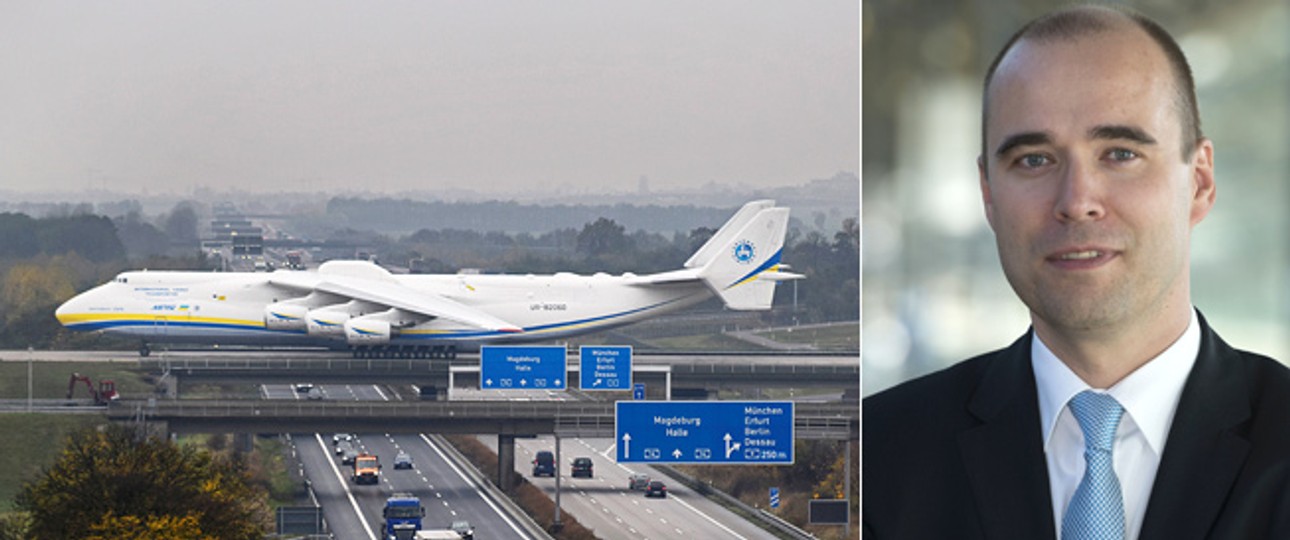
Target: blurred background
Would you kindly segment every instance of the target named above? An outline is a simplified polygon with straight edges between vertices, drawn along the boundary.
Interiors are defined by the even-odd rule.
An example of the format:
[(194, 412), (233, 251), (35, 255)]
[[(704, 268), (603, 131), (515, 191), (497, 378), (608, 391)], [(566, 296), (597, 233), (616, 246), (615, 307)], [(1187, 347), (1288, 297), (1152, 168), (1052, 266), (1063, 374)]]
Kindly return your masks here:
[[(1069, 3), (1052, 1), (867, 0), (862, 4), (863, 133), (863, 390), (866, 395), (970, 357), (1008, 345), (1029, 329), (1028, 313), (1005, 281), (981, 204), (975, 160), (979, 152), (981, 85), (987, 65), (1013, 32), (1030, 19)], [(1214, 141), (1219, 195), (1214, 210), (1195, 230), (1192, 259), (1193, 301), (1229, 344), (1286, 361), (1290, 354), (1287, 336), (1290, 269), (1286, 239), (1290, 142), (1286, 137), (1290, 118), (1290, 11), (1283, 0), (1193, 1), (1155, 0), (1124, 3), (1160, 22), (1177, 39), (1189, 59), (1195, 76), (1203, 132)]]

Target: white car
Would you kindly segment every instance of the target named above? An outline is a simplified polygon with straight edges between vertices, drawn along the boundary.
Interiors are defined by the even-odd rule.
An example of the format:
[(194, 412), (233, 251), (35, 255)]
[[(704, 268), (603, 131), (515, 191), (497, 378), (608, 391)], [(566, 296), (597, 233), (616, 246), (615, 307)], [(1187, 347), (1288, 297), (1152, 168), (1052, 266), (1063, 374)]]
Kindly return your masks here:
[(651, 478), (648, 474), (640, 473), (634, 473), (629, 476), (629, 490), (644, 490), (649, 486)]

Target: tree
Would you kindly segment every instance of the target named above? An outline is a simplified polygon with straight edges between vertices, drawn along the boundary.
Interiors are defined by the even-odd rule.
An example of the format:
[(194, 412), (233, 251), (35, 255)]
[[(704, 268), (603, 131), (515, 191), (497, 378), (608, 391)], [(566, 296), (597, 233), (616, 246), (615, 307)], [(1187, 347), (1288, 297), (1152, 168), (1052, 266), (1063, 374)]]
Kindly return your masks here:
[(166, 538), (260, 539), (270, 520), (264, 494), (251, 488), (246, 475), (238, 464), (193, 447), (181, 447), (168, 441), (154, 438), (137, 438), (125, 427), (112, 425), (101, 431), (89, 427), (70, 436), (56, 463), (35, 479), (24, 483), (15, 500), (16, 508), (31, 518), (27, 537), (36, 540), (85, 537), (90, 531), (102, 538), (161, 538), (164, 530), (151, 537), (149, 531), (158, 526), (177, 526), (178, 535), (164, 534)]
[(43, 253), (54, 255), (75, 252), (92, 262), (101, 262), (125, 259), (125, 249), (118, 237), (116, 227), (108, 217), (77, 213), (67, 217), (59, 217), (40, 220), (37, 236), (41, 244)]
[(198, 221), (197, 214), (191, 202), (184, 201), (177, 204), (164, 221), (164, 231), (171, 241), (186, 244), (196, 244), (198, 239)]
[(689, 250), (692, 254), (697, 251), (715, 235), (716, 229), (708, 227), (699, 227), (690, 231), (689, 236)]
[(117, 234), (127, 253), (130, 257), (136, 259), (154, 255), (164, 254), (168, 252), (171, 244), (171, 238), (151, 224), (146, 222), (138, 212), (132, 212), (114, 221), (117, 228)]
[(577, 236), (577, 252), (594, 257), (610, 254), (617, 254), (632, 250), (634, 246), (630, 239), (625, 235), (625, 227), (610, 219), (601, 217), (592, 223), (587, 224)]
[(162, 516), (149, 516), (142, 518), (135, 516), (119, 516), (109, 513), (101, 520), (90, 527), (86, 540), (212, 540), (216, 538), (202, 533), (196, 515), (190, 514), (180, 517), (166, 515)]
[(40, 250), (40, 245), (37, 239), (35, 220), (24, 214), (10, 213), (0, 213), (0, 254), (0, 258), (24, 258), (36, 255)]
[(11, 347), (46, 346), (60, 330), (52, 315), (59, 304), (73, 296), (76, 291), (72, 277), (58, 264), (49, 262), (44, 264), (24, 263), (14, 265), (0, 282), (0, 344)]

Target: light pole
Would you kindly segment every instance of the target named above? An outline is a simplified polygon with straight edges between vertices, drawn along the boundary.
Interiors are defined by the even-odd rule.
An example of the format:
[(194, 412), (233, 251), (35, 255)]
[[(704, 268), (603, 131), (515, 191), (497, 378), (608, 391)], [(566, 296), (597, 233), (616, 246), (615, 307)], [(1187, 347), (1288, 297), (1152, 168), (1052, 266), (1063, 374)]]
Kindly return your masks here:
[(27, 378), (27, 412), (31, 414), (33, 407), (32, 403), (33, 401), (33, 368), (34, 350), (32, 346), (28, 346)]

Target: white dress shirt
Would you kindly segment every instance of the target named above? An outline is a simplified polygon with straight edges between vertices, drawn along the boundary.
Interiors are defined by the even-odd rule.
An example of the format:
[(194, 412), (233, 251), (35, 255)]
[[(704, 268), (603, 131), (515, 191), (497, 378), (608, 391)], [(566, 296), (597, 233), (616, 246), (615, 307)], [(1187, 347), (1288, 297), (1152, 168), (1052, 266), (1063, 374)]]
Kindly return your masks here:
[[(1108, 389), (1093, 389), (1111, 395), (1126, 409), (1116, 433), (1113, 450), (1114, 470), (1120, 482), (1125, 512), (1125, 540), (1134, 540), (1138, 538), (1146, 508), (1164, 447), (1186, 379), (1195, 363), (1200, 346), (1200, 328), (1194, 308), (1189, 325), (1183, 334), (1163, 352)], [(1057, 537), (1061, 538), (1061, 524), (1067, 508), (1082, 478), (1085, 469), (1083, 433), (1067, 404), (1072, 397), (1090, 387), (1053, 354), (1037, 335), (1032, 341), (1031, 356), (1036, 380), (1045, 451)]]

